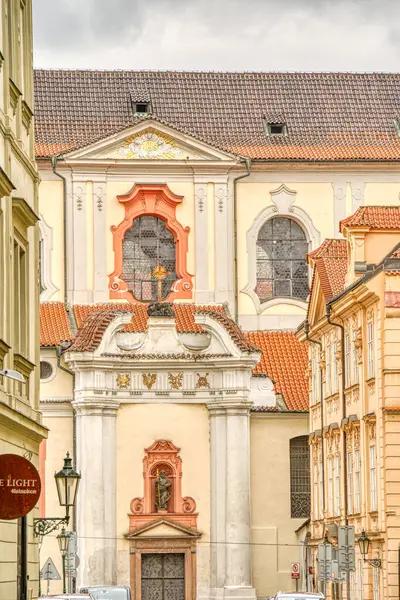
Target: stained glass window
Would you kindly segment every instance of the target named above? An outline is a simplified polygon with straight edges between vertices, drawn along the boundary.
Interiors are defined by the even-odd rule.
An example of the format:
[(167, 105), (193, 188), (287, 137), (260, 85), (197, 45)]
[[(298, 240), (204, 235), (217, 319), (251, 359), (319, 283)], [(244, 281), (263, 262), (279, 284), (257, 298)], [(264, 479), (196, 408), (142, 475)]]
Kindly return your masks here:
[(131, 228), (126, 232), (123, 242), (123, 265), (122, 278), (136, 299), (143, 302), (164, 301), (170, 292), (173, 285), (177, 278), (176, 271), (176, 248), (173, 233), (167, 228), (165, 223), (162, 219), (151, 216), (144, 216), (135, 219)]
[[(291, 518), (310, 518), (311, 501), (310, 478), (310, 466), (308, 436), (300, 436), (290, 440), (290, 466), (291, 488)], [(316, 488), (318, 491), (318, 482)]]
[(306, 258), (308, 246), (305, 234), (301, 227), (292, 219), (281, 217), (270, 219), (262, 226), (259, 232), (256, 245), (257, 279), (256, 292), (259, 298), (263, 301), (276, 297), (291, 297), (306, 300), (309, 294), (308, 273)]

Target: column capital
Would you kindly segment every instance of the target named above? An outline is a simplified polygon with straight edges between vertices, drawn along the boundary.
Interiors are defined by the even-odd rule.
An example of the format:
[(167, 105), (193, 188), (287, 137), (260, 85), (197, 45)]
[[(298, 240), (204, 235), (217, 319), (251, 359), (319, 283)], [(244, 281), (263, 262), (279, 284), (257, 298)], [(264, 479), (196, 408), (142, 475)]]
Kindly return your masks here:
[(75, 411), (78, 416), (107, 416), (116, 417), (120, 403), (116, 401), (106, 400), (102, 398), (91, 398), (93, 399), (76, 400), (72, 402)]
[(208, 410), (211, 416), (220, 415), (248, 415), (253, 405), (252, 401), (247, 399), (243, 400), (234, 399), (229, 397), (225, 398), (214, 399), (210, 400), (207, 404)]

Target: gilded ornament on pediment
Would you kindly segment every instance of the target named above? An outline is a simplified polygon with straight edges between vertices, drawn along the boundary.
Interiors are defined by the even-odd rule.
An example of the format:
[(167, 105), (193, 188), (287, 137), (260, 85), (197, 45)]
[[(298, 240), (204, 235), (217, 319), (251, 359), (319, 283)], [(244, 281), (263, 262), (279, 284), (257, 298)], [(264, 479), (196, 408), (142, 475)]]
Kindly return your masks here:
[(154, 373), (143, 373), (142, 376), (142, 380), (145, 387), (149, 390), (151, 390), (157, 379), (157, 375)]
[(171, 374), (173, 373), (168, 373), (168, 378), (171, 389), (178, 390), (182, 388), (183, 382), (183, 373), (179, 373), (176, 375)]
[(204, 375), (197, 373), (197, 375), (198, 379), (195, 387), (197, 388), (195, 389), (204, 388), (209, 388), (210, 386), (207, 378), (208, 378), (209, 373), (207, 373)]
[(118, 374), (116, 380), (117, 387), (122, 390), (124, 389), (128, 389), (130, 385), (131, 381), (131, 376), (128, 374)]
[(353, 438), (354, 444), (354, 449), (357, 450), (360, 448), (360, 427), (355, 427), (354, 430)]

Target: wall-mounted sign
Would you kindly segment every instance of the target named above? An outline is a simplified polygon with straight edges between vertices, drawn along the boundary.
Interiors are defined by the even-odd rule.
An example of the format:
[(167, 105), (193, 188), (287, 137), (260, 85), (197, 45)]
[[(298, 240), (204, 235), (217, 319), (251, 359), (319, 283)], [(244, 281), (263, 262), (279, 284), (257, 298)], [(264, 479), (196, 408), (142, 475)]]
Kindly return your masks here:
[(24, 516), (32, 510), (39, 500), (41, 489), (41, 483), (39, 473), (31, 462), (25, 458), (14, 454), (2, 454), (0, 457), (0, 519), (10, 520)]

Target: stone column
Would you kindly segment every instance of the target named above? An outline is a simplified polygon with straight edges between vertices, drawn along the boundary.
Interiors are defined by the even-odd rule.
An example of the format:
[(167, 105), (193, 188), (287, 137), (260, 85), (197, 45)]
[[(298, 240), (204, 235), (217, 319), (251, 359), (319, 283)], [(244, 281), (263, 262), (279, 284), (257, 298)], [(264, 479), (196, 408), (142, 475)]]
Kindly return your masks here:
[(251, 559), (250, 485), (250, 455), (249, 414), (251, 403), (246, 401), (235, 403), (228, 400), (209, 403), (211, 426), (211, 587), (210, 596), (216, 598), (256, 598), (255, 591), (252, 586)]
[(78, 585), (116, 585), (116, 443), (116, 420), (118, 403), (99, 401), (74, 402), (77, 417), (76, 422), (77, 467), (81, 474), (81, 480), (77, 503), (77, 522), (78, 552), (80, 563)]

